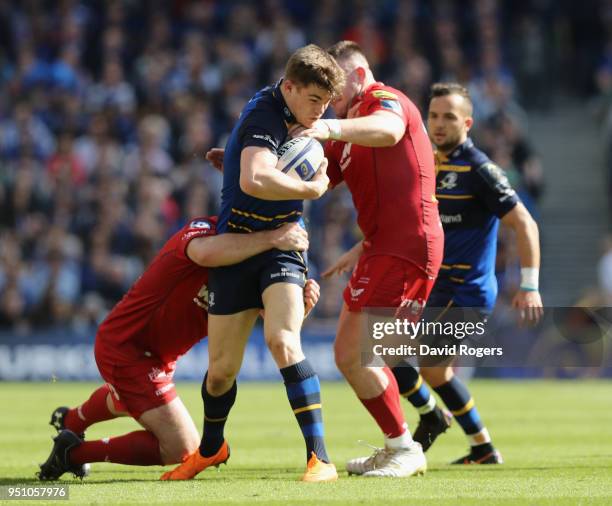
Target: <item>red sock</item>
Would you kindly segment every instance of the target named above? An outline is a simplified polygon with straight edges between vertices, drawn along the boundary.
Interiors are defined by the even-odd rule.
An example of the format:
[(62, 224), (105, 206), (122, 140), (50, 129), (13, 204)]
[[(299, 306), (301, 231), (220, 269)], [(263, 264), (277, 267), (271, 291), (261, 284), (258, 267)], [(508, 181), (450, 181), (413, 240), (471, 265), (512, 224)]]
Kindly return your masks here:
[(407, 425), (404, 418), (400, 403), (399, 391), (396, 379), (388, 367), (382, 368), (389, 380), (389, 384), (383, 393), (377, 397), (369, 399), (360, 399), (362, 403), (373, 417), (385, 435), (390, 438), (398, 437), (403, 434), (406, 430)]
[(144, 430), (129, 433), (125, 435), (94, 441), (86, 441), (72, 450), (69, 456), (71, 463), (76, 465), (95, 462), (108, 462), (124, 464), (145, 466), (150, 465), (163, 465), (158, 440), (151, 432)]
[(70, 430), (78, 434), (82, 433), (91, 425), (98, 422), (111, 419), (116, 417), (108, 410), (107, 403), (107, 397), (110, 392), (109, 386), (105, 384), (93, 392), (88, 400), (78, 407), (70, 409), (67, 413), (65, 419), (65, 427)]

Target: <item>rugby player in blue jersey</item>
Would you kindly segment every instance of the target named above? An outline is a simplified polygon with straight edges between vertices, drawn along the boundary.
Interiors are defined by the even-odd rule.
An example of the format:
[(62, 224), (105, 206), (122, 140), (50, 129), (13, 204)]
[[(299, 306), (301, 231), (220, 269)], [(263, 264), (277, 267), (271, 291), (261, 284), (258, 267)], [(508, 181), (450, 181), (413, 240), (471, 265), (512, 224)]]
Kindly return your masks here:
[[(300, 426), (306, 445), (307, 468), (302, 480), (309, 482), (333, 481), (338, 478), (335, 467), (329, 460), (324, 443), (319, 380), (314, 370), (301, 351), (300, 330), (304, 315), (303, 291), (307, 270), (305, 254), (270, 250), (233, 266), (211, 269), (209, 281), (209, 314), (208, 331), (209, 367), (202, 388), (205, 417), (201, 447), (176, 469), (165, 475), (163, 479), (190, 479), (204, 469), (228, 460), (229, 449), (224, 437), (224, 426), (236, 396), (236, 377), (240, 368), (246, 342), (261, 309), (265, 309), (264, 332), (266, 342), (284, 380), (290, 404)], [(223, 162), (224, 176), (221, 211), (218, 219), (217, 233), (246, 233), (274, 229), (288, 222), (301, 222), (303, 199), (317, 199), (325, 193), (329, 184), (325, 162), (310, 182), (293, 179), (277, 169), (277, 149), (287, 140), (289, 129), (299, 125), (309, 128), (321, 117), (332, 99), (341, 94), (345, 76), (336, 61), (319, 46), (309, 45), (297, 50), (288, 60), (284, 77), (275, 85), (262, 89), (246, 105), (226, 145)]]
[[(495, 277), (497, 234), (500, 221), (515, 232), (521, 268), (521, 285), (511, 304), (520, 311), (521, 320), (532, 322), (538, 321), (543, 311), (538, 286), (540, 255), (538, 227), (510, 185), (504, 172), (481, 151), (476, 148), (468, 133), (473, 124), (471, 99), (467, 90), (457, 83), (438, 83), (433, 85), (427, 120), (429, 135), (437, 150), (437, 181), (436, 194), (445, 235), (444, 257), (438, 278), (427, 303), (429, 308), (443, 308), (437, 315), (440, 322), (457, 317), (452, 308), (474, 308), (463, 314), (478, 322), (485, 322), (494, 306), (497, 295), (497, 281)], [(453, 373), (452, 358), (429, 368), (422, 358), (420, 374), (411, 367), (395, 367), (394, 372), (401, 392), (420, 412), (420, 423), (413, 437), (427, 450), (438, 435), (445, 431), (449, 424), (449, 415), (436, 406), (435, 399), (424, 384), (423, 379), (437, 392), (466, 434), (470, 445), (470, 453), (452, 463), (459, 464), (502, 464), (502, 457), (492, 444), (491, 438), (476, 409), (474, 401), (467, 388)]]

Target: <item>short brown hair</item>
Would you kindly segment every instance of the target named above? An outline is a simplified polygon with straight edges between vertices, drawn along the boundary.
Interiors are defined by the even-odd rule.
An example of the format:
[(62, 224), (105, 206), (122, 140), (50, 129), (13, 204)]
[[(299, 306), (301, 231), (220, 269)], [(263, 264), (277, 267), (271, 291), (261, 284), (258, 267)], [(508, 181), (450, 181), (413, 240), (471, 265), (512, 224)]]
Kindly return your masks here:
[(313, 44), (310, 44), (295, 51), (288, 60), (285, 70), (285, 77), (303, 86), (314, 84), (319, 87), (326, 90), (334, 97), (339, 96), (342, 92), (344, 84), (344, 73), (335, 60), (324, 50), (320, 47)]
[(468, 105), (469, 114), (471, 115), (473, 110), (473, 103), (471, 97), (467, 88), (458, 83), (452, 82), (439, 82), (433, 84), (430, 89), (430, 100), (436, 97), (439, 97), (451, 95), (458, 95), (464, 98)]
[(364, 58), (366, 58), (364, 53), (360, 46), (356, 42), (348, 40), (344, 40), (336, 43), (327, 49), (327, 51), (331, 56), (337, 60), (341, 60), (345, 58), (349, 57), (355, 54), (358, 54)]

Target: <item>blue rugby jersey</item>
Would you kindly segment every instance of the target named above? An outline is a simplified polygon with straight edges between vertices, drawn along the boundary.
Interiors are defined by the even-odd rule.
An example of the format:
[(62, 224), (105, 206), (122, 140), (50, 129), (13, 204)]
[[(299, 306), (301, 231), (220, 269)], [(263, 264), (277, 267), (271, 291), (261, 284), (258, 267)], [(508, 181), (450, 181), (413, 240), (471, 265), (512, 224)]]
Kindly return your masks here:
[(242, 150), (249, 146), (266, 147), (276, 154), (278, 149), (287, 139), (288, 125), (296, 121), (288, 107), (281, 93), (280, 82), (275, 85), (264, 88), (252, 97), (243, 110), (239, 119), (232, 132), (225, 149), (224, 162), (224, 174), (221, 209), (217, 229), (218, 233), (230, 232), (245, 233), (275, 228), (286, 222), (300, 221), (303, 210), (303, 200), (270, 201), (259, 199), (248, 195), (241, 190), (239, 182), (240, 178), (240, 159)]
[(490, 311), (495, 303), (498, 289), (495, 274), (495, 265), (499, 219), (513, 209), (520, 200), (511, 186), (503, 170), (495, 164), (481, 151), (474, 146), (472, 140), (468, 138), (465, 143), (459, 146), (446, 158), (437, 153), (436, 197), (439, 202), (440, 218), (444, 229), (445, 239), (443, 263), (434, 289), (452, 293), (455, 306), (483, 308)]

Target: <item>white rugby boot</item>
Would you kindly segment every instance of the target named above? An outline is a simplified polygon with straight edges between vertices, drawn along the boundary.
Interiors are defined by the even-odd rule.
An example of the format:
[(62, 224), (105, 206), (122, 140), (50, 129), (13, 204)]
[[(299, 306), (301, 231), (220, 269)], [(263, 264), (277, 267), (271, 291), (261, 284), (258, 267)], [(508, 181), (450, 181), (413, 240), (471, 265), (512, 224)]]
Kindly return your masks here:
[(349, 475), (361, 475), (369, 471), (376, 469), (383, 460), (384, 461), (386, 449), (377, 447), (366, 443), (360, 440), (359, 443), (374, 450), (373, 454), (367, 457), (360, 457), (349, 460), (346, 464), (346, 469)]
[(391, 448), (376, 448), (374, 453), (369, 457), (364, 457), (350, 460), (345, 466), (349, 474), (357, 474), (366, 477), (394, 477), (398, 478), (424, 474), (427, 468), (426, 459), (420, 444), (416, 442), (412, 442), (408, 447), (395, 449)]
[(421, 444), (417, 442), (413, 442), (409, 447), (394, 449), (386, 448), (384, 454), (384, 458), (378, 462), (375, 469), (366, 472), (361, 476), (368, 477), (392, 477), (399, 478), (425, 474), (427, 467), (427, 463)]

